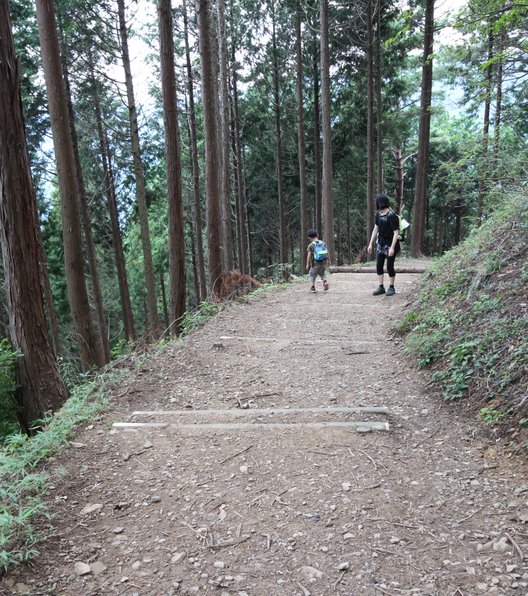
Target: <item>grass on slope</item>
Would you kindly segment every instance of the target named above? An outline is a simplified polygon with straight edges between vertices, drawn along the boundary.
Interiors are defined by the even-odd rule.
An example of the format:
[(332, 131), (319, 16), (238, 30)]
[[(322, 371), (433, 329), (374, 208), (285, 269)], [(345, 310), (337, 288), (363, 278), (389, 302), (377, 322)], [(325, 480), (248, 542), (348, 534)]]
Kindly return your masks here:
[(405, 352), (416, 358), (419, 368), (431, 368), (433, 379), (441, 390), (444, 399), (450, 401), (466, 398), (486, 422), (503, 424), (516, 436), (528, 423), (528, 219), (526, 215), (525, 197), (515, 196), (498, 209), (489, 220), (471, 234), (464, 242), (437, 261), (429, 272), (422, 277), (418, 294), (397, 329), (405, 337)]

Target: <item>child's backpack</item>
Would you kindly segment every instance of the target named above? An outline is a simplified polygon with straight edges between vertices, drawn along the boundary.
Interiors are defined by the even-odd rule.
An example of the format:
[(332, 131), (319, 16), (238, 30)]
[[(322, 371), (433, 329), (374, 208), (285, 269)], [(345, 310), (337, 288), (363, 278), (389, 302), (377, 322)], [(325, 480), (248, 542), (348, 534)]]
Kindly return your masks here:
[(410, 223), (397, 213), (394, 210), (390, 209), (390, 212), (396, 215), (398, 219), (399, 229), (399, 240), (404, 242), (405, 238), (405, 234), (406, 230), (410, 227)]
[(313, 255), (314, 261), (322, 261), (327, 260), (329, 255), (328, 250), (325, 243), (320, 240), (316, 240), (318, 241), (314, 241)]

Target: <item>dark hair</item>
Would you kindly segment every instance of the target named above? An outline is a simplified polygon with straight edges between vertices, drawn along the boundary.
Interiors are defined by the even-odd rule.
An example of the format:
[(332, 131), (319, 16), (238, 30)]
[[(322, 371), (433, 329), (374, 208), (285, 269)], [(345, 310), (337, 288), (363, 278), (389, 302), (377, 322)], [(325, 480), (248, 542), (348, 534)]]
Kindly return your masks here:
[(318, 233), (317, 230), (313, 229), (309, 229), (307, 235), (309, 238), (313, 238), (318, 237)]
[(383, 194), (380, 194), (376, 196), (376, 209), (381, 210), (379, 209), (384, 209), (390, 207), (390, 201), (388, 196)]

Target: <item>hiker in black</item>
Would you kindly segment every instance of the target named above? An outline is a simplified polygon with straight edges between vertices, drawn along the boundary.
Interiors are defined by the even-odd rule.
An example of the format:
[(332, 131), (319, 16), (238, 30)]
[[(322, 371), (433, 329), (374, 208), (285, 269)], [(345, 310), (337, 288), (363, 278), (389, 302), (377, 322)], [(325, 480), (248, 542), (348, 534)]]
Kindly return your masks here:
[[(376, 206), (377, 210), (374, 227), (368, 248), (368, 254), (372, 253), (374, 242), (376, 243), (376, 265), (379, 284), (378, 288), (373, 293), (373, 295), (384, 295), (391, 296), (395, 294), (395, 289), (394, 284), (396, 275), (394, 266), (396, 255), (400, 252), (399, 233), (399, 220), (397, 215), (390, 207), (390, 203), (389, 198), (385, 195), (377, 195), (376, 200)], [(387, 271), (390, 282), (389, 288), (385, 290), (383, 279), (384, 279), (384, 266), (386, 260), (387, 262)]]

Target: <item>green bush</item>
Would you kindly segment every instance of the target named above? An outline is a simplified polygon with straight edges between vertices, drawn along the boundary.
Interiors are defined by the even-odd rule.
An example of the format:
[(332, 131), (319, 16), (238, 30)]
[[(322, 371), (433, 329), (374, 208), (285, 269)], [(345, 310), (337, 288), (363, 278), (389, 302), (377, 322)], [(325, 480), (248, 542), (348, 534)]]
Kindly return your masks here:
[(16, 389), (16, 384), (14, 366), (16, 358), (20, 355), (19, 351), (14, 352), (8, 340), (5, 339), (0, 342), (0, 445), (7, 436), (18, 431), (19, 427), (17, 420), (17, 416), (16, 403), (14, 399), (14, 393)]

